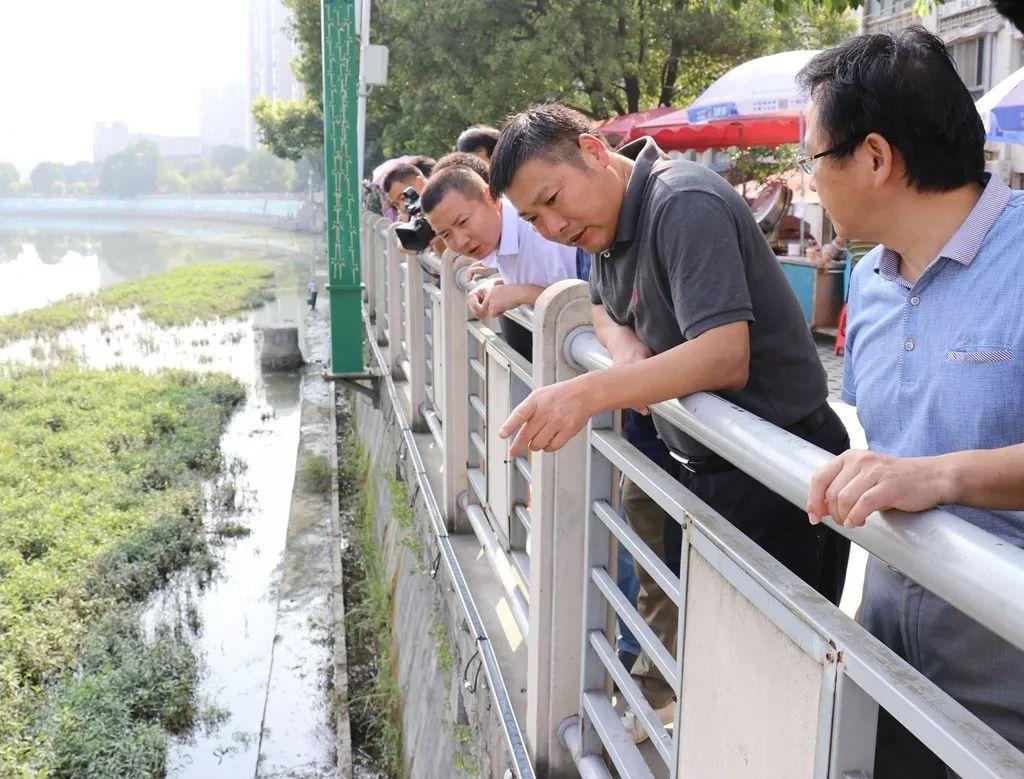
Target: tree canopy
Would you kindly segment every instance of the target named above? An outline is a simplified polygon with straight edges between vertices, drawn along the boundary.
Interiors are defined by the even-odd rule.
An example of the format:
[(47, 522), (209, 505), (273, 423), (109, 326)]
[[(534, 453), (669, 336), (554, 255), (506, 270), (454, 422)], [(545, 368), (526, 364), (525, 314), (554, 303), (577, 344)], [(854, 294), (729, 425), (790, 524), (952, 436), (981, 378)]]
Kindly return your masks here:
[(161, 156), (157, 147), (152, 141), (142, 140), (131, 145), (123, 151), (110, 155), (104, 160), (99, 180), (99, 187), (101, 192), (119, 197), (134, 197), (144, 194), (150, 194), (157, 191)]
[(43, 195), (57, 194), (57, 182), (65, 182), (66, 167), (63, 163), (45, 161), (37, 164), (31, 172), (30, 179), (35, 190)]
[(0, 196), (9, 194), (13, 185), (20, 181), (20, 174), (16, 167), (10, 162), (0, 162)]
[(777, 10), (770, 0), (746, 0), (740, 9), (707, 0), (550, 0), (534, 3), (451, 0), (443, 4), (424, 4), (409, 0), (381, 0), (375, 7), (374, 40), (391, 46), (389, 85), (370, 96), (368, 139), (378, 142), (374, 150), (384, 157), (407, 152), (441, 153), (449, 148), (460, 130), (474, 122), (498, 124), (504, 116), (535, 101), (561, 100), (596, 120), (662, 105), (684, 107), (725, 70), (754, 57), (791, 49), (826, 47), (854, 33), (850, 16), (818, 4), (792, 4), (792, 10)]
[[(732, 5), (709, 0), (448, 0), (444, 3), (423, 3), (418, 0), (376, 0), (371, 21), (371, 40), (390, 47), (389, 84), (372, 92), (368, 100), (367, 163), (404, 153), (424, 153), (436, 156), (450, 150), (457, 134), (471, 123), (499, 124), (504, 116), (536, 101), (560, 99), (596, 120), (661, 105), (685, 106), (718, 76), (742, 61), (783, 50), (826, 47), (853, 33), (856, 25), (845, 9), (857, 0), (827, 0), (798, 3), (793, 0), (738, 0)], [(282, 0), (293, 13), (290, 28), (298, 52), (291, 67), (307, 90), (302, 101), (256, 101), (254, 113), (262, 141), (278, 156), (295, 160), (322, 148), (322, 86), (319, 0)]]

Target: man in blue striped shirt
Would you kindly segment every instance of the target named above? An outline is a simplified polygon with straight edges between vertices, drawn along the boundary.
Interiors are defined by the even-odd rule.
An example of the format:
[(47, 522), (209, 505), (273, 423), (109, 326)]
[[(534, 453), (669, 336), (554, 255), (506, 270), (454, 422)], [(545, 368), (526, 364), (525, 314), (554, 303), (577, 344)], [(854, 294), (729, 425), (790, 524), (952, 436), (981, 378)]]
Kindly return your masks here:
[[(856, 406), (870, 451), (844, 453), (825, 466), (812, 481), (808, 510), (812, 523), (827, 515), (849, 527), (858, 527), (873, 511), (895, 509), (914, 512), (940, 506), (1013, 545), (1024, 548), (1024, 216), (1024, 196), (984, 170), (984, 128), (941, 40), (917, 27), (900, 32), (859, 36), (819, 55), (802, 71), (801, 82), (811, 97), (803, 164), (839, 233), (882, 244), (863, 259), (853, 273), (850, 290), (843, 399)], [(1015, 746), (1024, 749), (1024, 653), (881, 561), (870, 558), (859, 620), (868, 630)], [(880, 710), (875, 777), (945, 777), (948, 769), (893, 718)]]

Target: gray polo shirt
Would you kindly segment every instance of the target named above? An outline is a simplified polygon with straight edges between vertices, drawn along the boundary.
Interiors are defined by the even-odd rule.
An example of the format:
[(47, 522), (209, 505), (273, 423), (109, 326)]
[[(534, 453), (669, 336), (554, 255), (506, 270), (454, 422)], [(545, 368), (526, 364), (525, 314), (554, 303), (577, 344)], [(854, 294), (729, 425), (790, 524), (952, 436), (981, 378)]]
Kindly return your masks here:
[[(692, 162), (668, 160), (649, 137), (629, 144), (618, 152), (636, 160), (622, 203), (615, 240), (610, 249), (594, 257), (590, 278), (592, 302), (603, 305), (617, 323), (630, 326), (655, 354), (667, 351), (711, 329), (744, 320), (750, 323), (750, 364), (748, 384), (741, 390), (716, 392), (723, 398), (782, 427), (793, 424), (819, 407), (827, 398), (826, 376), (798, 301), (779, 264), (745, 202), (726, 181), (711, 170)], [(660, 435), (670, 447), (684, 454), (703, 455), (709, 451), (662, 419), (654, 417)]]

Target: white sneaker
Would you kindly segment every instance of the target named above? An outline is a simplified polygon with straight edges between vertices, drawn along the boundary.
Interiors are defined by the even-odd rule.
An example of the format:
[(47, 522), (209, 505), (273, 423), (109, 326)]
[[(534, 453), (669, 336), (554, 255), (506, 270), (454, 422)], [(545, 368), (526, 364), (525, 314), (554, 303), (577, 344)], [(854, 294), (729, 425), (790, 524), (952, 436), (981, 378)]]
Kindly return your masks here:
[[(632, 738), (637, 745), (648, 739), (649, 735), (646, 731), (640, 718), (630, 706), (621, 717), (621, 721), (626, 731)], [(654, 711), (660, 723), (667, 728), (672, 728), (674, 723), (676, 704), (676, 700), (671, 700), (668, 704)]]

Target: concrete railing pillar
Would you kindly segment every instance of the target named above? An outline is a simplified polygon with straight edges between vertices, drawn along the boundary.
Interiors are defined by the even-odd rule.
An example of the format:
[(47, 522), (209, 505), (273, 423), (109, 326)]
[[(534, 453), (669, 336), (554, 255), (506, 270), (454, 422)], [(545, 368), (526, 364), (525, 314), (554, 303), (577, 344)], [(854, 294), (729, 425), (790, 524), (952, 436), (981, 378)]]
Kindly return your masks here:
[(469, 391), (469, 348), (467, 328), (468, 314), (465, 291), (457, 284), (456, 274), (460, 268), (457, 254), (447, 250), (441, 258), (441, 313), (440, 320), (442, 339), (435, 336), (434, 349), (441, 352), (439, 373), (435, 373), (435, 399), (439, 398), (436, 382), (442, 382), (441, 417), (443, 421), (443, 484), (442, 509), (449, 531), (471, 532), (471, 527), (459, 502), (459, 496), (469, 489), (467, 470), (469, 439), (468, 399)]
[(409, 375), (411, 408), (410, 425), (415, 432), (422, 432), (428, 429), (421, 410), (422, 404), (426, 402), (426, 346), (425, 335), (426, 329), (423, 284), (423, 274), (419, 255), (407, 255), (407, 271), (405, 293), (405, 337), (410, 367)]
[(377, 215), (369, 211), (363, 214), (361, 235), (362, 265), (362, 273), (361, 278), (364, 286), (363, 297), (369, 317), (372, 321), (376, 315), (376, 284), (377, 272), (376, 253), (377, 235), (376, 224), (378, 219)]
[(373, 293), (375, 300), (374, 308), (376, 316), (374, 324), (374, 335), (378, 344), (384, 346), (387, 342), (386, 324), (387, 304), (387, 243), (388, 229), (392, 222), (384, 217), (379, 217), (373, 225), (374, 241), (373, 240), (374, 288)]
[(395, 231), (399, 223), (393, 223), (386, 230), (386, 257), (387, 275), (386, 288), (388, 319), (386, 336), (388, 347), (388, 369), (391, 376), (396, 379), (404, 378), (399, 370), (399, 363), (402, 356), (401, 346), (403, 319), (403, 305), (401, 269), (402, 257)]
[[(583, 431), (556, 453), (535, 453), (532, 463), (532, 517), (528, 652), (526, 737), (539, 776), (575, 776), (575, 769), (571, 755), (558, 741), (557, 728), (566, 718), (577, 713), (580, 699), (580, 674), (582, 615), (580, 605), (583, 601), (585, 525), (587, 486), (587, 436)], [(590, 305), (587, 283), (576, 280), (565, 280), (546, 288), (535, 305), (533, 349), (534, 382), (539, 387), (572, 378), (580, 373), (568, 362), (563, 348), (566, 337), (577, 327), (591, 323)]]
[(444, 344), (446, 340), (447, 331), (445, 327), (442, 303), (440, 297), (432, 295), (430, 302), (431, 310), (432, 366), (431, 370), (433, 399), (435, 409), (443, 423), (445, 399), (445, 386), (443, 374), (444, 364)]

